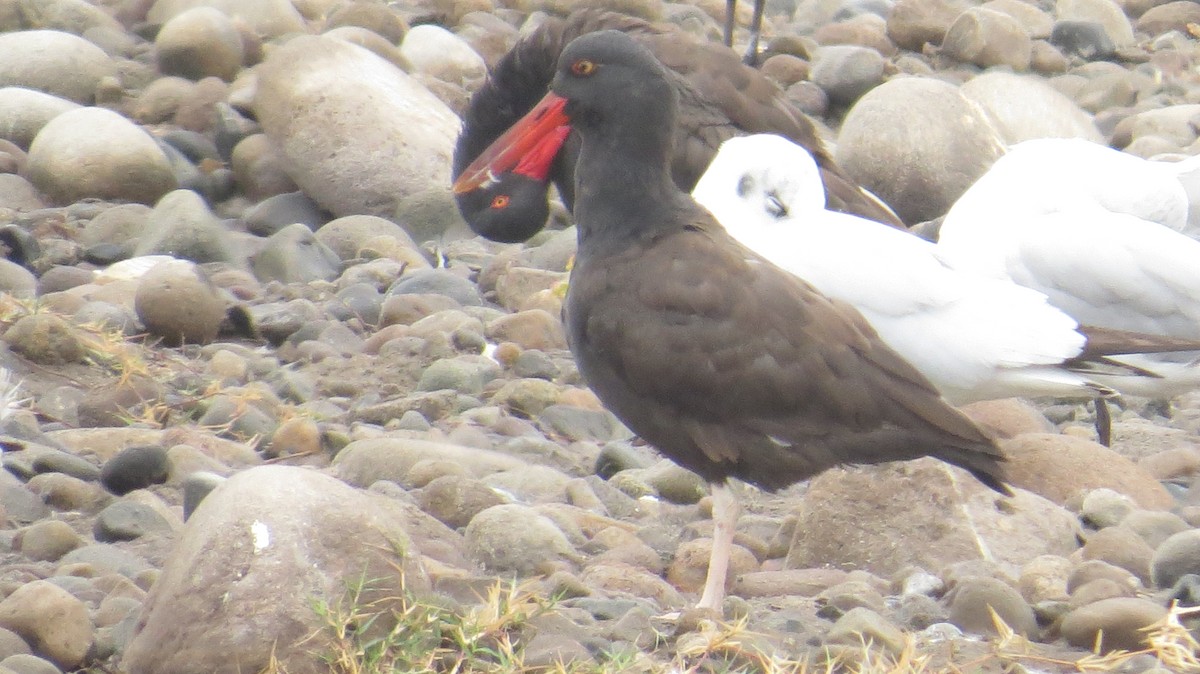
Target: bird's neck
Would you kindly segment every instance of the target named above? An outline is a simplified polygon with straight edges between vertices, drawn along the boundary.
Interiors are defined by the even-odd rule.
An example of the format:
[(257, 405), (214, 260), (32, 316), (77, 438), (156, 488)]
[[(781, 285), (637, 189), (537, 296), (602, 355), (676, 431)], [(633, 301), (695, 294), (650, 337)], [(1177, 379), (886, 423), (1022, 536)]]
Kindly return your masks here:
[(648, 138), (644, 132), (629, 134), (619, 131), (597, 138), (585, 136), (576, 168), (575, 219), (579, 232), (580, 254), (593, 250), (599, 253), (600, 242), (610, 245), (639, 241), (656, 235), (676, 221), (672, 216), (688, 198), (672, 181), (669, 170), (670, 140)]

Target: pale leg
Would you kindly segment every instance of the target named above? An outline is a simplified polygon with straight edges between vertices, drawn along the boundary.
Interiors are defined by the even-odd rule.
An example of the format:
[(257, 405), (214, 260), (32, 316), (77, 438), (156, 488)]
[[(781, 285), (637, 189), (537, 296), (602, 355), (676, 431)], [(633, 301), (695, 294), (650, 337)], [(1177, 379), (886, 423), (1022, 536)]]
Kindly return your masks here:
[(714, 610), (720, 614), (725, 592), (725, 583), (729, 566), (733, 540), (740, 508), (736, 498), (727, 482), (723, 482), (711, 484), (712, 506), (714, 527), (712, 547), (705, 587), (697, 608)]

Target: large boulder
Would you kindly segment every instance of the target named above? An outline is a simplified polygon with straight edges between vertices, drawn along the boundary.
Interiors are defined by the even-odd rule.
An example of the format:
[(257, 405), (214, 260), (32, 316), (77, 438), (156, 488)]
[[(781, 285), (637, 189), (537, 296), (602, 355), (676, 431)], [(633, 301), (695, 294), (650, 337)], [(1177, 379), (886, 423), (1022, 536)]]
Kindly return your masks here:
[(405, 198), (434, 187), (445, 188), (450, 182), (451, 155), (460, 124), (456, 115), (416, 79), (367, 50), (334, 38), (305, 36), (295, 38), (275, 50), (260, 68), (254, 108), (266, 134), (276, 143), (296, 184), (322, 207), (336, 215), (369, 214), (390, 218)]
[(795, 533), (787, 558), (787, 568), (811, 568), (826, 567), (863, 569), (885, 578), (911, 565), (935, 571), (957, 562), (986, 559), (1014, 569), (1042, 554), (1067, 556), (1076, 549), (1077, 520), (1070, 512), (1034, 494), (1018, 490), (1016, 496), (1008, 499), (984, 486), (965, 472), (930, 457), (915, 461), (827, 471), (813, 480), (798, 506)]
[[(1005, 150), (1002, 141), (981, 110), (962, 96), (953, 85), (931, 78), (910, 77), (891, 80), (873, 89), (857, 101), (847, 115), (839, 135), (836, 154), (836, 162), (859, 183), (888, 203), (907, 224), (934, 219), (945, 213), (958, 197), (984, 173)], [(919, 123), (900, 123), (896, 120), (919, 120)]]
[[(292, 674), (327, 672), (320, 658), (312, 656), (328, 646), (331, 636), (315, 605), (346, 606), (349, 588), (362, 588), (357, 606), (385, 611), (409, 593), (427, 593), (429, 582), (407, 532), (407, 516), (400, 502), (366, 493), (316, 471), (286, 466), (265, 466), (244, 471), (230, 478), (205, 498), (188, 521), (181, 538), (148, 596), (134, 635), (124, 655), (121, 669), (132, 674), (227, 674), (262, 671), (273, 656)], [(371, 629), (387, 629), (385, 618), (371, 625)]]

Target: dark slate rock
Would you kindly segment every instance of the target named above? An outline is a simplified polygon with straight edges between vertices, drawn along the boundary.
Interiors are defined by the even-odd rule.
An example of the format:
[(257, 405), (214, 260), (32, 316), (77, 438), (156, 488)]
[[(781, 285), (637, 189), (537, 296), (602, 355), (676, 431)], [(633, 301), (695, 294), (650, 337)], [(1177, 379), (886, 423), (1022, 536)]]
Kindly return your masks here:
[(155, 484), (160, 484), (166, 481), (170, 466), (169, 459), (164, 448), (157, 446), (134, 446), (123, 450), (106, 462), (101, 470), (100, 479), (104, 487), (114, 494), (120, 495)]

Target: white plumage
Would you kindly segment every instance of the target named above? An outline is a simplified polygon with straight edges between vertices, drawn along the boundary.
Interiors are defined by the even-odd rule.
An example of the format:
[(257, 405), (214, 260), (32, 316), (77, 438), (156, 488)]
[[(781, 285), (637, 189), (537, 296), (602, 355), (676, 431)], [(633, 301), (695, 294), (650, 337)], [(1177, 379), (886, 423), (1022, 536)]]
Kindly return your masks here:
[[(1197, 170), (1194, 159), (1176, 163), (1148, 161), (1081, 140), (1044, 139), (1017, 144), (960, 198), (942, 222), (938, 246), (944, 257), (958, 266), (1038, 290), (1081, 324), (1200, 340), (1200, 243), (1180, 232), (1188, 231), (1188, 196), (1183, 184)], [(1194, 365), (1195, 352), (1164, 355), (1124, 356), (1114, 359), (1158, 373), (1161, 377), (1093, 375), (1099, 381), (1130, 394), (1166, 397), (1200, 386), (1200, 369)]]
[(1086, 341), (1072, 318), (1050, 305), (1042, 293), (999, 279), (957, 269), (943, 259), (937, 245), (901, 231), (864, 219), (826, 210), (817, 166), (805, 149), (777, 136), (759, 135), (727, 140), (692, 194), (719, 219), (733, 237), (781, 267), (806, 280), (826, 295), (855, 305), (888, 344), (924, 374), (953, 403), (1019, 395), (1093, 395), (1111, 393), (1104, 386), (1068, 369), (1063, 363), (1081, 353)]

